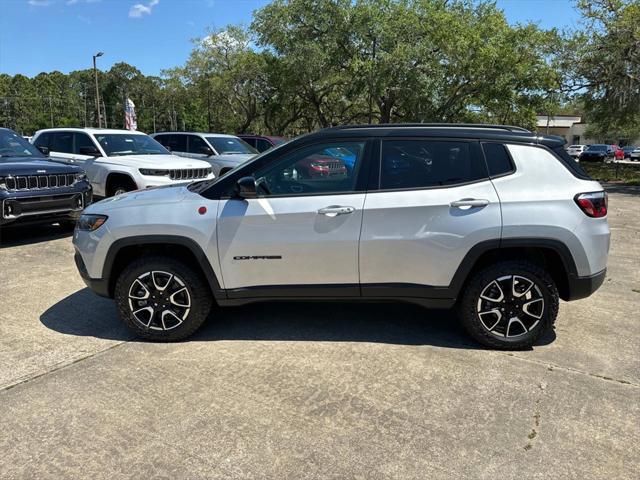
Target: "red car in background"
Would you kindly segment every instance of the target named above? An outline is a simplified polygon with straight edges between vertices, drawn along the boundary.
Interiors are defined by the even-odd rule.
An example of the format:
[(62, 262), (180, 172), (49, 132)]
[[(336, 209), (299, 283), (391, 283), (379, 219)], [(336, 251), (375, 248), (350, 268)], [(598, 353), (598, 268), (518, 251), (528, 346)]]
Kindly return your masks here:
[(624, 160), (625, 156), (623, 149), (616, 145), (611, 145), (612, 149), (613, 149), (614, 157), (615, 160)]

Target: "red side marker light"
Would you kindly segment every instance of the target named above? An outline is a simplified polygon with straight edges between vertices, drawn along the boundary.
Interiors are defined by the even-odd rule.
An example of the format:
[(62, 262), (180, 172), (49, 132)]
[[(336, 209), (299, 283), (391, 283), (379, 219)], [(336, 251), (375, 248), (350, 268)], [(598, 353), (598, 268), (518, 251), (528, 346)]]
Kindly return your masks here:
[(207, 211), (207, 208), (204, 206), (202, 206), (198, 208), (198, 212), (200, 215), (204, 215)]

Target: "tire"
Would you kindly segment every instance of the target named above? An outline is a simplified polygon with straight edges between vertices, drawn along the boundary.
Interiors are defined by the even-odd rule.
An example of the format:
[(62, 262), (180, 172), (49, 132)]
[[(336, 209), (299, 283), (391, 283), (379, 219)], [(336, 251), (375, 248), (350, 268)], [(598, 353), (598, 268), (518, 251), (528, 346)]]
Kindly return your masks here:
[(210, 312), (213, 303), (212, 296), (205, 279), (199, 273), (184, 263), (167, 256), (150, 255), (138, 258), (124, 269), (117, 280), (115, 290), (115, 298), (119, 316), (126, 326), (139, 337), (160, 342), (168, 342), (181, 340), (193, 334), (203, 323)]
[[(504, 350), (516, 350), (530, 348), (545, 333), (552, 328), (558, 313), (559, 305), (559, 295), (556, 285), (548, 273), (536, 265), (526, 261), (503, 261), (490, 266), (474, 274), (467, 284), (458, 308), (458, 315), (463, 326), (472, 337), (480, 343), (488, 347)], [(504, 300), (499, 302), (501, 292)]]

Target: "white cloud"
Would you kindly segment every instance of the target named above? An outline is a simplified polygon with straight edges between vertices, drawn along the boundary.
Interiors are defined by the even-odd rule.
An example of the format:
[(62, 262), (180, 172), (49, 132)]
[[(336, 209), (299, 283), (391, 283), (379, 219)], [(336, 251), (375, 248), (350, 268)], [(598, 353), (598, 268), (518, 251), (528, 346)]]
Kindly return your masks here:
[(129, 17), (136, 18), (142, 17), (145, 14), (151, 14), (153, 8), (158, 4), (160, 0), (150, 0), (146, 5), (141, 3), (131, 6), (129, 13)]
[(33, 7), (44, 7), (52, 5), (54, 2), (51, 0), (28, 0), (28, 5), (32, 6)]

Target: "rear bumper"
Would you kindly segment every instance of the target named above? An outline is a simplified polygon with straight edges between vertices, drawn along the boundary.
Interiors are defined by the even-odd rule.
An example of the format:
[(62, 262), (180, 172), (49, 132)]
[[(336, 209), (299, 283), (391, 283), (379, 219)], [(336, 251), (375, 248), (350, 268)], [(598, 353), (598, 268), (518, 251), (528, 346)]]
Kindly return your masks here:
[(76, 251), (74, 258), (78, 271), (85, 284), (93, 291), (97, 294), (104, 297), (111, 298), (109, 291), (109, 282), (105, 279), (100, 279), (90, 278), (80, 253)]
[(606, 276), (606, 269), (594, 275), (581, 277), (574, 274), (569, 274), (568, 279), (569, 294), (566, 300), (568, 301), (577, 300), (588, 297), (596, 291), (602, 284)]

